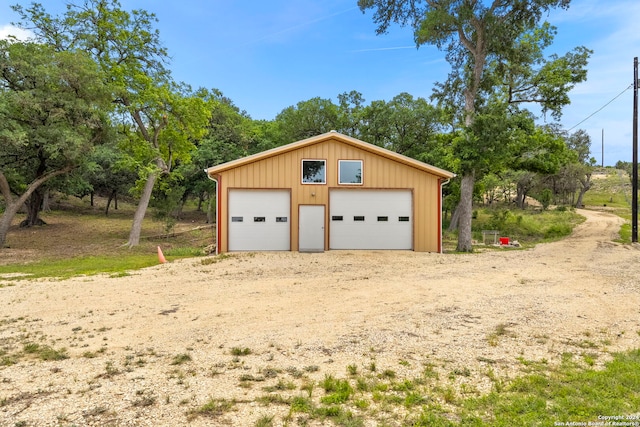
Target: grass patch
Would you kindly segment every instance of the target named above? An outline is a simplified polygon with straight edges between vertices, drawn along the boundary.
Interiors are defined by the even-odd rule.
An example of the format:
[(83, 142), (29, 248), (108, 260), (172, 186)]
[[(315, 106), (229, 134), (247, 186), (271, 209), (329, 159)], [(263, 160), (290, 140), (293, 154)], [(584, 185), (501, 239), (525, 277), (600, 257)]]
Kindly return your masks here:
[[(48, 225), (26, 228), (12, 228), (7, 237), (7, 246), (20, 252), (20, 257), (0, 259), (0, 275), (5, 280), (25, 280), (49, 277), (64, 279), (82, 275), (92, 275), (105, 273), (114, 278), (128, 275), (130, 271), (158, 265), (157, 246), (161, 246), (164, 253), (169, 261), (180, 258), (202, 256), (204, 248), (214, 241), (212, 230), (206, 223), (206, 213), (184, 210), (184, 219), (176, 224), (174, 232), (169, 235), (164, 231), (164, 222), (153, 220), (153, 214), (143, 220), (140, 244), (132, 249), (125, 246), (131, 228), (135, 205), (120, 201), (118, 211), (111, 209), (107, 217), (102, 208), (97, 206), (106, 203), (100, 197), (95, 198), (96, 206), (91, 206), (88, 200), (82, 200), (54, 193), (51, 200), (52, 212), (42, 212), (41, 217)], [(15, 217), (16, 222), (22, 218)]]
[(571, 210), (549, 210), (545, 211), (531, 210), (512, 210), (505, 208), (482, 208), (477, 210), (477, 215), (472, 224), (472, 231), (474, 239), (482, 242), (482, 230), (498, 230), (502, 236), (508, 236), (512, 240), (516, 240), (523, 246), (530, 246), (538, 243), (558, 240), (569, 235), (575, 226), (584, 221), (584, 217)]
[(483, 397), (467, 399), (463, 402), (461, 416), (466, 419), (475, 421), (469, 425), (509, 426), (514, 425), (553, 425), (557, 422), (596, 422), (600, 415), (622, 415), (635, 413), (640, 405), (640, 349), (625, 353), (618, 353), (611, 362), (607, 363), (604, 370), (580, 369), (569, 357), (565, 357), (562, 365), (558, 368), (541, 371), (515, 379), (501, 391), (494, 391)]
[(233, 347), (231, 350), (231, 355), (236, 356), (246, 356), (251, 354), (253, 352), (248, 348)]
[(192, 361), (192, 357), (188, 354), (186, 353), (182, 353), (184, 354), (179, 354), (173, 357), (171, 364), (172, 365), (180, 365), (190, 361)]
[(0, 275), (11, 273), (21, 273), (28, 274), (28, 279), (34, 279), (46, 277), (52, 277), (62, 279), (84, 275), (93, 275), (105, 273), (117, 277), (121, 275), (126, 275), (127, 271), (149, 267), (158, 264), (156, 255), (140, 254), (126, 254), (128, 255), (83, 256), (66, 259), (53, 259), (34, 262), (24, 265), (19, 264), (0, 266)]
[(191, 410), (187, 412), (187, 419), (190, 421), (198, 417), (218, 418), (234, 409), (236, 404), (235, 400), (219, 399), (210, 399), (208, 402), (198, 408)]
[(67, 354), (66, 349), (63, 348), (58, 350), (46, 345), (42, 345), (35, 343), (28, 343), (23, 346), (23, 350), (25, 354), (29, 354), (35, 356), (41, 360), (46, 361), (50, 361), (63, 360), (69, 357)]

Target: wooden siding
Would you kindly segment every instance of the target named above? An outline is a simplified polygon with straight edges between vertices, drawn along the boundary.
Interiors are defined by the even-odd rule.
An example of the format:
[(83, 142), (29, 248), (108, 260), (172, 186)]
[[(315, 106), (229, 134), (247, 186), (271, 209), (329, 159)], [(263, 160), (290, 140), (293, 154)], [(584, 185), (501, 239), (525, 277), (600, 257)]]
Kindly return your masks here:
[[(413, 189), (414, 251), (440, 252), (440, 238), (439, 219), (440, 177), (369, 151), (363, 150), (335, 139), (328, 139), (316, 143), (240, 165), (234, 168), (221, 171), (218, 175), (221, 199), (219, 203), (219, 252), (227, 252), (228, 248), (228, 193), (231, 188), (258, 188), (291, 189), (291, 250), (298, 250), (298, 205), (326, 205), (325, 232), (325, 249), (329, 248), (329, 192), (331, 188), (350, 189), (356, 191), (360, 189)], [(338, 185), (338, 160), (363, 160), (363, 185)], [(326, 184), (301, 184), (302, 159), (313, 159), (326, 160)]]

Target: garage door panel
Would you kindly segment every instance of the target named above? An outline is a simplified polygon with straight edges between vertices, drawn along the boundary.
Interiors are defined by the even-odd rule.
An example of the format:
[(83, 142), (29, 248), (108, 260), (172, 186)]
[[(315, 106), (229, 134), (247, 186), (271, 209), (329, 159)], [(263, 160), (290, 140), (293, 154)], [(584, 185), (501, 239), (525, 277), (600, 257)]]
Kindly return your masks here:
[(251, 251), (290, 250), (290, 194), (288, 190), (250, 190), (234, 189), (229, 191), (229, 251)]
[(330, 202), (331, 218), (330, 225), (330, 249), (412, 249), (412, 195), (410, 190), (357, 190), (347, 191), (333, 190), (330, 194)]

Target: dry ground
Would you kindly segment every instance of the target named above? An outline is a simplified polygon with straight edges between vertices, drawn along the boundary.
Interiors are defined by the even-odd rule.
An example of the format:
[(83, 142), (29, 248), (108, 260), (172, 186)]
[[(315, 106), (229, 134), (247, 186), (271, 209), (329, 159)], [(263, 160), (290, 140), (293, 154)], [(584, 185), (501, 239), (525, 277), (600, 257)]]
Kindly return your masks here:
[[(8, 355), (20, 353), (25, 343), (34, 342), (67, 349), (67, 360), (45, 361), (21, 355), (16, 364), (0, 367), (0, 426), (29, 425), (48, 426), (69, 425), (225, 425), (252, 426), (263, 414), (274, 415), (274, 425), (280, 425), (289, 408), (282, 405), (263, 406), (255, 399), (265, 394), (264, 387), (285, 380), (300, 384), (320, 380), (327, 374), (345, 378), (347, 365), (394, 370), (400, 378), (417, 376), (430, 363), (446, 382), (448, 373), (463, 368), (471, 374), (450, 379), (456, 387), (466, 381), (481, 393), (491, 387), (488, 370), (509, 379), (521, 373), (522, 359), (558, 363), (562, 353), (587, 354), (604, 364), (610, 352), (640, 347), (640, 251), (637, 246), (613, 243), (622, 219), (604, 212), (579, 211), (588, 218), (568, 239), (527, 250), (503, 250), (472, 254), (429, 254), (408, 252), (336, 251), (319, 254), (279, 253), (236, 254), (206, 265), (201, 258), (177, 261), (118, 277), (94, 276), (61, 281), (49, 280), (8, 282), (0, 290), (0, 344)], [(237, 399), (232, 411), (219, 414), (215, 419), (200, 417), (187, 421), (187, 413), (213, 398)], [(284, 395), (301, 394), (300, 389), (280, 391)], [(250, 355), (232, 355), (240, 349), (250, 349)]]

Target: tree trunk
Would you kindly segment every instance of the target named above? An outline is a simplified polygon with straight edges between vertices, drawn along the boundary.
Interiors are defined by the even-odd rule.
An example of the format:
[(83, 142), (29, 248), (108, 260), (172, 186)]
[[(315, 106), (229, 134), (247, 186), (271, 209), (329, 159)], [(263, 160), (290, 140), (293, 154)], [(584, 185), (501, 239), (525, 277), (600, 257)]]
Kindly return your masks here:
[(32, 193), (27, 203), (27, 218), (20, 223), (20, 227), (30, 227), (38, 225), (42, 225), (46, 224), (39, 216), (44, 198), (44, 193), (38, 189), (35, 189)]
[(132, 226), (127, 244), (130, 248), (139, 244), (143, 220), (156, 182), (159, 172), (156, 171), (149, 174), (146, 182), (139, 202), (135, 213)]
[(0, 220), (0, 248), (5, 247), (6, 243), (6, 238), (10, 227), (12, 222), (18, 211), (21, 203), (13, 203), (11, 204), (7, 203), (5, 210)]
[(458, 208), (459, 204), (454, 209), (452, 213), (451, 221), (448, 228), (448, 231), (452, 232), (457, 230), (459, 222), (459, 214), (460, 210)]
[(472, 219), (473, 197), (473, 193), (475, 178), (474, 170), (463, 174), (460, 190), (460, 201), (455, 213), (459, 215), (459, 221), (457, 251), (462, 252), (472, 252), (472, 235), (471, 231)]
[(108, 213), (110, 205), (116, 194), (116, 190), (112, 190), (112, 191), (109, 195), (105, 210), (105, 216), (108, 216)]
[(50, 191), (48, 188), (44, 193), (43, 197), (42, 206), (42, 212), (51, 212), (50, 201)]
[(210, 194), (208, 199), (207, 216), (207, 223), (211, 224), (216, 223), (217, 219), (215, 217), (215, 212), (216, 197)]
[(67, 173), (73, 169), (73, 166), (68, 166), (60, 170), (54, 171), (40, 177), (34, 181), (28, 186), (26, 191), (16, 200), (14, 202), (8, 182), (1, 170), (0, 173), (0, 191), (5, 199), (5, 210), (0, 220), (0, 248), (5, 248), (8, 231), (15, 216), (20, 208), (26, 201), (43, 183), (56, 176)]
[(577, 208), (581, 208), (582, 206), (582, 202), (584, 194), (590, 189), (591, 183), (591, 174), (589, 173), (585, 175), (585, 180), (580, 180), (581, 188), (575, 206)]

